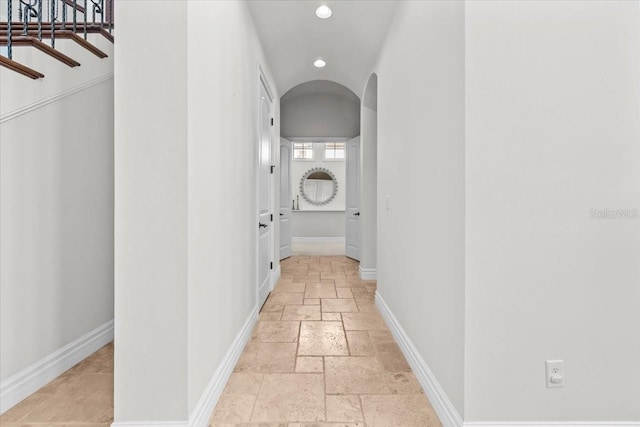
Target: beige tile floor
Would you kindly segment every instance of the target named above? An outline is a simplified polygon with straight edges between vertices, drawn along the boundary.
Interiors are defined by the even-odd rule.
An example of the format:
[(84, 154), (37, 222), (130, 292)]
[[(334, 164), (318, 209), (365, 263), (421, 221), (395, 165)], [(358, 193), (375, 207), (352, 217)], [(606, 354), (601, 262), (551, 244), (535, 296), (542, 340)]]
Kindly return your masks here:
[[(282, 262), (282, 276), (263, 308), (252, 337), (241, 357), (211, 418), (211, 427), (441, 427), (437, 417), (374, 304), (375, 282), (358, 280), (358, 263), (343, 256), (294, 256)], [(113, 420), (113, 344), (109, 344), (50, 383), (1, 416), (1, 427), (108, 427)]]
[(375, 282), (358, 280), (358, 263), (343, 256), (294, 256), (282, 262), (282, 276), (263, 308), (252, 337), (241, 357), (211, 418), (211, 427), (330, 427), (440, 427), (440, 422), (374, 304)]
[(75, 366), (5, 413), (0, 418), (0, 427), (42, 427), (46, 426), (57, 427), (109, 427), (113, 419), (113, 344), (109, 344)]

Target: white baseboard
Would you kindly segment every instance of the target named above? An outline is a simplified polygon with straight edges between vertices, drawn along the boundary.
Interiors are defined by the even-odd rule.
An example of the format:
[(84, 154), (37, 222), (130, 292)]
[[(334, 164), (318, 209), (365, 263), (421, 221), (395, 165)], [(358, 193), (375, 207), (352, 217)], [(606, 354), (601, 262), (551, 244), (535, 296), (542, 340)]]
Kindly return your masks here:
[(377, 268), (364, 268), (360, 266), (359, 269), (360, 279), (363, 280), (377, 280)]
[(438, 382), (435, 376), (415, 347), (412, 342), (387, 305), (380, 294), (376, 293), (375, 301), (378, 308), (422, 387), (441, 421), (443, 427), (463, 427), (463, 422), (462, 418)]
[(204, 427), (208, 426), (210, 417), (232, 373), (235, 366), (239, 359), (246, 344), (250, 338), (254, 327), (258, 320), (258, 307), (255, 306), (234, 340), (218, 368), (210, 380), (204, 392), (191, 414), (189, 424), (190, 427)]
[(114, 330), (114, 322), (111, 320), (35, 363), (0, 383), (0, 414), (5, 412), (93, 353), (113, 340)]
[(292, 237), (292, 243), (345, 243), (345, 237)]
[(634, 422), (617, 422), (613, 421), (609, 422), (573, 422), (569, 421), (565, 422), (555, 422), (551, 421), (545, 422), (487, 422), (484, 421), (480, 422), (464, 422), (464, 427), (640, 427), (640, 421)]
[(188, 421), (162, 421), (130, 422), (116, 422), (112, 423), (111, 427), (205, 427), (209, 425), (209, 420), (212, 413), (246, 344), (250, 338), (254, 327), (258, 319), (258, 308), (256, 305), (253, 309), (225, 355), (219, 366), (207, 385), (191, 414)]
[(175, 427), (190, 427), (188, 421), (154, 421), (156, 422), (148, 421), (141, 421), (139, 422), (130, 422), (112, 423), (111, 426), (114, 427)]
[(278, 265), (274, 272), (272, 273), (271, 278), (271, 292), (274, 288), (276, 283), (277, 283), (281, 276), (281, 266), (278, 262)]

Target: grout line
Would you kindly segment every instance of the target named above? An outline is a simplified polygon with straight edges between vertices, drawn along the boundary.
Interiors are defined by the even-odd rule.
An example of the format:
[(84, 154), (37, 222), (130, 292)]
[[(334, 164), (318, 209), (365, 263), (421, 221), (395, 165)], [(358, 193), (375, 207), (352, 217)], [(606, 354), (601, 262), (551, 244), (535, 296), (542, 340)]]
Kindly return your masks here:
[(362, 395), (358, 395), (358, 397), (360, 404), (360, 408), (362, 415), (364, 427), (366, 427), (366, 419), (364, 411), (364, 406), (362, 400)]
[[(266, 374), (262, 373), (264, 374), (261, 374), (260, 386), (259, 387), (258, 392), (255, 396), (248, 422), (251, 422), (252, 418), (254, 414), (255, 408), (257, 404), (258, 399), (260, 395)], [(215, 407), (214, 409), (214, 415), (215, 413)], [(213, 413), (212, 416), (213, 418)]]
[(328, 418), (327, 399), (326, 377), (326, 369), (325, 358), (323, 355), (322, 359), (323, 365), (323, 384), (324, 396), (325, 422), (329, 422)]
[(301, 334), (302, 321), (299, 321), (298, 331), (298, 335), (296, 345), (295, 359), (294, 368), (294, 373), (296, 373), (296, 369), (298, 361), (299, 354), (299, 350)]

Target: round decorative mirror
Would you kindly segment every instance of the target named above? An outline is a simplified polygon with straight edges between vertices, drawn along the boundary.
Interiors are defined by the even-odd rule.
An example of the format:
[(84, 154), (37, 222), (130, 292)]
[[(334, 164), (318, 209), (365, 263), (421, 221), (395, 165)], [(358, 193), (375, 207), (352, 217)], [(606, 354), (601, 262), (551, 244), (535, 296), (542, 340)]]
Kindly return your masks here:
[(324, 205), (330, 202), (334, 199), (337, 193), (338, 186), (336, 177), (331, 171), (325, 168), (318, 167), (308, 170), (303, 176), (300, 183), (300, 193), (307, 202), (314, 205)]

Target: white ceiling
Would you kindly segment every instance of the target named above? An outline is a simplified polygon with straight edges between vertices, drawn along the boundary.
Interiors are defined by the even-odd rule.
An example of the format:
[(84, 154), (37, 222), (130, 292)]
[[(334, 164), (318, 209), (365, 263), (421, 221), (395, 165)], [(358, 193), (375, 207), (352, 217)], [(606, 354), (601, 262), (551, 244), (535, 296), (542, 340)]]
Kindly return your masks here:
[[(281, 96), (298, 84), (313, 80), (328, 80), (343, 84), (361, 98), (366, 83), (397, 7), (399, 1), (370, 0), (249, 0), (248, 3)], [(315, 14), (316, 7), (325, 3), (334, 11), (330, 19), (319, 19)], [(312, 62), (319, 57), (326, 59), (327, 67), (320, 69), (314, 67)]]

